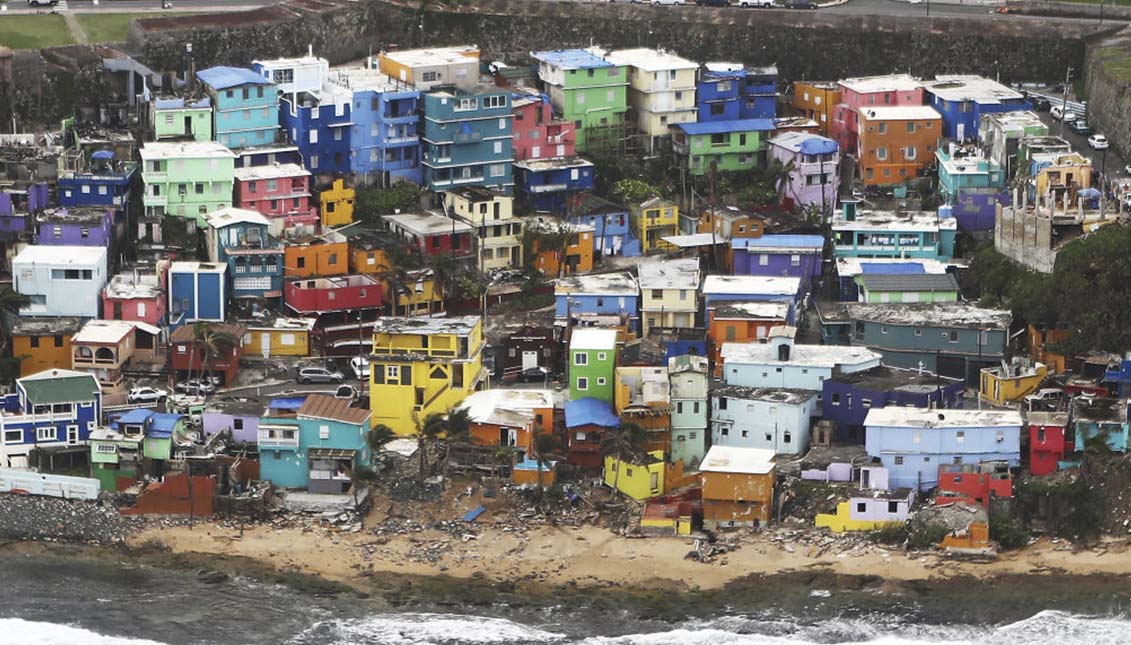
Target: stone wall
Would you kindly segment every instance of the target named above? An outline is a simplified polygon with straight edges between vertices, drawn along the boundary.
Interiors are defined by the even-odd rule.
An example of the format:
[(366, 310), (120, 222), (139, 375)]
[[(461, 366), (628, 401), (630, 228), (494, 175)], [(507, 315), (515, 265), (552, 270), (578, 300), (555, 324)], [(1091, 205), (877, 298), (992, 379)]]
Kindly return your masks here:
[(1085, 89), (1088, 100), (1088, 118), (1094, 128), (1107, 136), (1113, 148), (1126, 160), (1131, 156), (1131, 26), (1115, 35), (1089, 44), (1084, 72)]
[(1012, 206), (1004, 207), (998, 204), (994, 234), (994, 246), (998, 252), (1024, 267), (1041, 273), (1052, 274), (1055, 263), (1056, 253), (1052, 244), (1052, 224), (1049, 216), (1036, 214), (1033, 210), (1022, 207), (1016, 208)]
[(121, 515), (116, 508), (104, 500), (96, 502), (11, 494), (0, 494), (0, 539), (64, 541), (110, 544), (123, 541), (137, 522)]
[(1104, 4), (1080, 2), (1061, 2), (1045, 0), (1006, 0), (1006, 6), (1013, 12), (1029, 15), (1034, 15), (1064, 17), (1079, 17), (1100, 19), (1131, 20), (1131, 6), (1114, 5), (1108, 0)]

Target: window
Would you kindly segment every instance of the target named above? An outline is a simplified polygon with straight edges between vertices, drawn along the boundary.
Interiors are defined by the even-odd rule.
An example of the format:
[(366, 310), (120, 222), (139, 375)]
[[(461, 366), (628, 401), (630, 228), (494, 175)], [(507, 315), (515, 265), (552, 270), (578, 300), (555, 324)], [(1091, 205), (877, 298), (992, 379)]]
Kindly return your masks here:
[(856, 506), (857, 506), (857, 512), (861, 513), (865, 513), (867, 510), (867, 504), (864, 502), (858, 502)]
[(787, 444), (791, 444), (791, 432), (789, 431), (785, 431), (783, 435), (783, 442)]
[(917, 328), (917, 329), (914, 330), (914, 335), (917, 336), (922, 336), (922, 330)]
[(318, 130), (311, 130), (309, 134), (309, 143), (314, 144), (318, 144)]
[(877, 127), (877, 130), (878, 134), (886, 134), (887, 127), (887, 123), (879, 123)]
[(769, 254), (759, 254), (759, 266), (768, 266)]
[(872, 401), (870, 399), (866, 398), (862, 398), (861, 400), (861, 404), (862, 408), (866, 409), (870, 409), (872, 405)]
[(888, 501), (888, 514), (894, 514), (898, 513), (899, 509), (899, 503), (895, 501)]
[(581, 352), (577, 352), (574, 357), (574, 365), (579, 366), (584, 366), (588, 364), (588, 354)]
[(907, 132), (910, 133), (914, 133), (915, 131), (915, 122), (911, 121), (910, 120), (907, 124)]
[(924, 457), (923, 460), (924, 463), (930, 463), (930, 457)]
[(588, 378), (584, 377), (578, 377), (576, 381), (576, 390), (583, 391), (588, 389)]
[(913, 146), (907, 146), (904, 151), (904, 155), (906, 160), (916, 160), (917, 156), (917, 148)]
[(956, 432), (955, 438), (956, 442), (960, 444), (964, 443), (965, 437), (965, 432), (961, 430)]
[(995, 437), (996, 443), (1000, 444), (1004, 443), (1005, 435), (1004, 430), (998, 430)]
[(833, 392), (831, 399), (831, 405), (835, 406), (839, 406), (841, 397), (839, 393)]
[(439, 76), (438, 72), (432, 71), (427, 71), (422, 73), (421, 78), (421, 82), (434, 82), (439, 80)]
[(1037, 441), (1042, 443), (1046, 441), (1046, 432), (1044, 428), (1039, 428), (1037, 432)]
[(920, 444), (922, 439), (921, 433), (922, 432), (917, 430), (913, 432), (913, 443), (916, 444)]
[(721, 430), (721, 435), (724, 436), (729, 436), (729, 427), (723, 427)]
[(496, 95), (490, 96), (483, 97), (483, 108), (500, 108), (506, 106), (506, 99), (505, 95)]
[(955, 330), (956, 331), (951, 331), (947, 332), (948, 342), (958, 342), (959, 338), (959, 332)]
[(791, 255), (791, 266), (797, 267), (801, 265), (801, 260), (800, 255), (793, 254), (795, 255)]
[(30, 340), (30, 348), (39, 348), (40, 344), (39, 337), (35, 336), (31, 336), (29, 340)]
[(4, 444), (17, 444), (23, 442), (23, 434), (22, 430), (17, 429), (15, 430), (4, 430)]
[(894, 465), (903, 465), (904, 461), (904, 460), (903, 456), (898, 456), (898, 455), (894, 457)]
[(877, 160), (883, 161), (887, 159), (887, 152), (886, 147), (880, 147), (876, 149), (876, 156)]
[(721, 410), (727, 410), (727, 403), (728, 399), (724, 397), (720, 397), (718, 400), (718, 408)]
[(57, 429), (54, 427), (41, 427), (36, 429), (36, 439), (38, 442), (51, 441), (55, 441), (57, 438)]
[(64, 346), (64, 337), (61, 335), (56, 335), (53, 339), (55, 348), (60, 348)]
[[(957, 456), (953, 458), (953, 464), (956, 465), (961, 465), (962, 463), (962, 458), (959, 456)], [(956, 478), (956, 483), (958, 482), (957, 481), (961, 478)]]
[(603, 386), (607, 384), (606, 378), (602, 377), (598, 377), (597, 379), (597, 383), (595, 383), (599, 386)]
[(328, 425), (319, 425), (319, 439), (324, 440), (328, 440), (330, 437), (330, 429)]
[(597, 360), (602, 361), (608, 360), (607, 359), (607, 353), (603, 352), (599, 352), (597, 355)]

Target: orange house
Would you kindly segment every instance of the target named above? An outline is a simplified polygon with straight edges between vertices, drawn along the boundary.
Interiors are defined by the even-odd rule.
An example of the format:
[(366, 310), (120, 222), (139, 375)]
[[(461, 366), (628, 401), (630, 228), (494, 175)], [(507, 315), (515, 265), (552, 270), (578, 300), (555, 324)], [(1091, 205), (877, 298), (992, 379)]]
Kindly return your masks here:
[(357, 231), (359, 232), (347, 235), (349, 247), (349, 273), (354, 274), (378, 274), (387, 272), (392, 268), (386, 250), (390, 245), (396, 243), (379, 233), (371, 231)]
[(721, 303), (715, 307), (708, 322), (708, 340), (715, 367), (715, 377), (722, 378), (723, 361), (721, 357), (721, 347), (726, 342), (745, 343), (756, 341), (765, 342), (771, 328), (787, 325), (789, 303), (771, 302), (746, 302), (736, 301)]
[(671, 449), (671, 409), (668, 367), (634, 366), (616, 367), (614, 389), (615, 413), (625, 422), (635, 423), (648, 432), (648, 436), (644, 446), (645, 452), (662, 451), (667, 454)]
[(17, 318), (13, 326), (11, 337), (13, 357), (20, 359), (20, 376), (26, 376), (50, 369), (71, 369), (72, 357), (71, 339), (83, 327), (84, 319), (75, 317), (43, 318), (24, 316)]
[(813, 120), (819, 124), (819, 133), (828, 137), (833, 107), (841, 102), (840, 87), (837, 82), (813, 81), (795, 81), (793, 85), (794, 94), (792, 104), (796, 112)]
[(865, 106), (858, 109), (860, 119), (857, 148), (857, 155), (859, 171), (865, 185), (883, 185), (900, 184), (915, 179), (934, 162), (937, 143), (942, 134), (942, 118), (932, 107), (919, 105), (903, 106)]
[(531, 265), (545, 276), (550, 278), (593, 270), (594, 246), (594, 228), (587, 225), (569, 224), (562, 221), (544, 217), (534, 217), (528, 226), (535, 230), (564, 230), (569, 232), (570, 236), (563, 253), (553, 249), (540, 250), (536, 239), (532, 245)]
[(704, 528), (711, 530), (723, 528), (764, 526), (769, 524), (772, 512), (775, 477), (774, 451), (765, 449), (732, 447), (715, 445), (710, 448), (700, 465), (702, 492)]
[(1031, 359), (1046, 364), (1052, 373), (1064, 373), (1066, 366), (1066, 356), (1047, 349), (1049, 345), (1065, 341), (1071, 336), (1071, 330), (1058, 328), (1048, 329), (1039, 329), (1033, 325), (1028, 325), (1028, 354)]
[(333, 230), (320, 236), (305, 236), (287, 239), (284, 254), (285, 276), (290, 277), (326, 277), (349, 274), (349, 246), (345, 237)]
[(473, 443), (480, 445), (510, 446), (529, 452), (532, 446), (534, 434), (554, 432), (554, 412), (553, 393), (547, 390), (509, 389), (492, 389), (475, 392), (468, 396), (460, 406), (468, 410), (471, 423), (471, 435)]

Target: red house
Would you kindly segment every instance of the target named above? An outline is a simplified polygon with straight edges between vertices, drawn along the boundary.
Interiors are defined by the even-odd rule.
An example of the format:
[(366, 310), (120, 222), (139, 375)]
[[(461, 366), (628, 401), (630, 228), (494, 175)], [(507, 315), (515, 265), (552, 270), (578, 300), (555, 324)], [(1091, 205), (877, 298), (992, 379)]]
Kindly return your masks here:
[(1008, 465), (1005, 461), (970, 464), (940, 465), (938, 492), (935, 501), (936, 505), (960, 502), (988, 506), (992, 497), (1012, 498), (1012, 480)]
[(354, 356), (362, 352), (368, 352), (372, 342), (372, 325), (381, 314), (384, 303), (383, 284), (375, 277), (365, 274), (320, 278), (307, 278), (287, 281), (284, 288), (286, 306), (299, 314), (316, 319), (314, 342), (311, 350), (320, 349), (325, 356)]
[(1058, 462), (1064, 460), (1065, 455), (1074, 450), (1074, 442), (1069, 439), (1067, 431), (1067, 413), (1047, 412), (1028, 412), (1030, 456), (1030, 472), (1034, 475), (1046, 475), (1058, 471)]
[(206, 354), (204, 343), (197, 339), (194, 325), (187, 325), (179, 327), (170, 335), (171, 364), (177, 380), (194, 379), (199, 378), (202, 372), (221, 376), (221, 385), (229, 385), (235, 382), (243, 352), (243, 338), (247, 331), (244, 326), (221, 323), (206, 323), (211, 331), (228, 335), (239, 340), (233, 347), (219, 346), (217, 354), (209, 360)]
[(103, 318), (107, 320), (120, 320), (142, 322), (159, 327), (165, 319), (166, 301), (163, 288), (165, 277), (161, 275), (132, 272), (123, 272), (112, 277), (102, 292), (102, 304)]
[(233, 206), (259, 212), (271, 221), (271, 234), (280, 235), (283, 230), (298, 226), (304, 226), (313, 229), (319, 224), (318, 209), (310, 203), (310, 173), (297, 164), (276, 164), (235, 168), (234, 197)]
[(606, 432), (620, 425), (620, 420), (614, 413), (610, 404), (603, 400), (587, 397), (566, 402), (564, 407), (565, 425), (567, 433), (567, 460), (577, 467), (589, 470), (600, 470), (604, 464), (600, 450), (600, 443)]
[(573, 122), (554, 120), (552, 107), (547, 97), (533, 90), (527, 90), (524, 96), (516, 96), (512, 103), (513, 115), (513, 148), (515, 161), (549, 158), (571, 157), (575, 156), (576, 126)]
[(396, 236), (404, 240), (427, 255), (437, 255), (450, 254), (458, 258), (471, 257), (473, 253), (473, 228), (465, 223), (433, 211), (418, 214), (399, 214), (382, 216), (390, 231)]

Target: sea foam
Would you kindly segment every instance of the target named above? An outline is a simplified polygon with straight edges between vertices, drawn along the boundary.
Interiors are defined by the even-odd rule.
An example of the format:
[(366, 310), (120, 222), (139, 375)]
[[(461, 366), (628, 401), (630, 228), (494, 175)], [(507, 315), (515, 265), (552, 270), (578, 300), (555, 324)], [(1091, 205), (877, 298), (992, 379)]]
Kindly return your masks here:
[(45, 622), (31, 621), (15, 618), (0, 618), (0, 645), (163, 645), (157, 641), (119, 637), (100, 634), (89, 630), (71, 626)]

